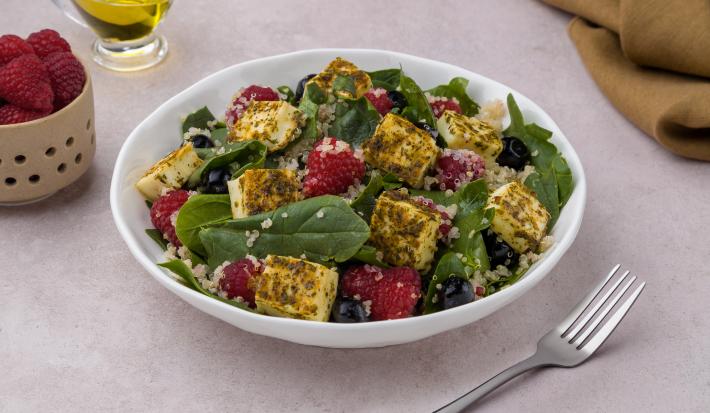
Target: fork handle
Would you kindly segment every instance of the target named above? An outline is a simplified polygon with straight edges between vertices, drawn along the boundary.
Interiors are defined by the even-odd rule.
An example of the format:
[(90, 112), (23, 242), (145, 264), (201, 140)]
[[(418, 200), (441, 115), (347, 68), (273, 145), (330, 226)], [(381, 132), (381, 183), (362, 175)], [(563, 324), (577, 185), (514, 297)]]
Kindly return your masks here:
[(476, 401), (513, 378), (531, 369), (545, 365), (539, 359), (536, 354), (508, 368), (462, 396), (448, 404), (435, 411), (435, 413), (457, 413), (462, 411)]

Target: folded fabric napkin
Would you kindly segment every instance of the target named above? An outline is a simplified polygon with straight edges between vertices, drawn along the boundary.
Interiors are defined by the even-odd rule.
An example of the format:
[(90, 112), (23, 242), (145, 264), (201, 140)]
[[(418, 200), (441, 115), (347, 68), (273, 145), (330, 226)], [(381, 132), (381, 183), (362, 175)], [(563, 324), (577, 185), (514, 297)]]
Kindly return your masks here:
[(590, 74), (612, 103), (632, 122), (672, 152), (686, 157), (710, 161), (710, 0), (542, 0), (551, 5), (577, 15), (569, 25), (569, 34)]

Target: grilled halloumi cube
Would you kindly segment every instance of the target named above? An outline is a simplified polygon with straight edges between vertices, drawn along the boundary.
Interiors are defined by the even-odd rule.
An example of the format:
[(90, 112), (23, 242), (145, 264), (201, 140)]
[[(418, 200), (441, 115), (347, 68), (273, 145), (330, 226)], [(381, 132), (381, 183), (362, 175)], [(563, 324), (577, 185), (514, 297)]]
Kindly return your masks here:
[(489, 197), (487, 207), (496, 209), (490, 228), (518, 253), (523, 253), (529, 250), (535, 250), (541, 239), (545, 236), (547, 223), (550, 217), (549, 213), (536, 197), (534, 192), (517, 180), (509, 183), (495, 190)]
[(192, 144), (188, 143), (172, 152), (152, 166), (136, 184), (136, 188), (149, 200), (153, 201), (159, 197), (164, 189), (174, 189), (181, 188), (191, 175), (203, 162), (194, 150)]
[(370, 240), (378, 251), (382, 251), (384, 261), (395, 266), (404, 266), (411, 267), (417, 270), (428, 270), (434, 257), (441, 218), (439, 214), (431, 209), (412, 200), (405, 191), (389, 190), (378, 197), (371, 219), (371, 235)]
[(255, 300), (257, 311), (273, 316), (320, 321), (328, 321), (333, 303), (337, 293), (338, 277), (337, 272), (325, 266), (300, 259), (282, 256), (268, 255), (265, 260), (263, 273), (255, 278)]
[(333, 83), (338, 76), (347, 76), (352, 78), (355, 88), (355, 97), (352, 93), (340, 90), (337, 96), (350, 99), (362, 97), (368, 90), (372, 88), (372, 82), (367, 72), (361, 70), (354, 64), (344, 59), (338, 57), (329, 63), (323, 71), (311, 79), (308, 83), (314, 83), (325, 91), (331, 91)]
[(281, 206), (301, 200), (300, 183), (294, 171), (283, 169), (249, 169), (236, 179), (227, 182), (233, 219), (240, 218), (274, 210)]
[(373, 136), (363, 143), (362, 148), (366, 162), (378, 168), (395, 175), (415, 188), (422, 187), (426, 172), (435, 164), (439, 151), (434, 140), (429, 133), (417, 127), (405, 118), (389, 112), (380, 122)]
[(448, 147), (454, 149), (467, 149), (472, 150), (483, 157), (488, 162), (495, 160), (503, 148), (503, 143), (496, 130), (492, 126), (485, 122), (475, 118), (466, 116), (450, 110), (446, 110), (437, 121), (437, 128), (441, 137), (446, 141)]
[(305, 116), (300, 110), (284, 101), (252, 101), (236, 123), (230, 128), (229, 135), (231, 141), (258, 140), (265, 144), (270, 153), (284, 148), (301, 134), (301, 128), (305, 122)]

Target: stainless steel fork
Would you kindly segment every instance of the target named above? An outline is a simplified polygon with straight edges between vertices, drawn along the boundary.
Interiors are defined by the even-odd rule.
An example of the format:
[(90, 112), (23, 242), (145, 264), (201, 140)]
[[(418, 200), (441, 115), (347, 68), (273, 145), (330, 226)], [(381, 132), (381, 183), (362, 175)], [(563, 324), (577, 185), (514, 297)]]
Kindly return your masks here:
[[(621, 266), (617, 264), (604, 280), (591, 291), (567, 316), (561, 323), (542, 337), (538, 343), (536, 354), (510, 367), (464, 395), (436, 411), (443, 413), (452, 413), (461, 411), (476, 401), (513, 378), (533, 368), (553, 366), (560, 367), (575, 367), (589, 358), (608, 338), (633, 305), (645, 286), (645, 282), (641, 282), (631, 295), (609, 316), (611, 311), (637, 279), (634, 275), (625, 283), (630, 271), (627, 271), (613, 283), (593, 306), (595, 299), (612, 279)], [(609, 315), (605, 324), (599, 327), (601, 322)], [(623, 287), (619, 288), (623, 282)]]

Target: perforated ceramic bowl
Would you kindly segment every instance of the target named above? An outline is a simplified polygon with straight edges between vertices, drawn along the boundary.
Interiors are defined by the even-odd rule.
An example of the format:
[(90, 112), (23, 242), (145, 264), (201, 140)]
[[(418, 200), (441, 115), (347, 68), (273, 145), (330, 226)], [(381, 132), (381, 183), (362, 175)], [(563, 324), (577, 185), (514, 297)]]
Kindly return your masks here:
[(93, 159), (95, 151), (94, 106), (91, 80), (87, 72), (87, 79), (82, 93), (72, 102), (64, 108), (46, 117), (29, 122), (11, 125), (0, 125), (0, 205), (17, 205), (39, 201), (72, 183), (85, 173)]
[[(112, 212), (118, 229), (134, 257), (162, 285), (198, 309), (247, 331), (303, 344), (330, 347), (374, 347), (411, 342), (476, 321), (500, 309), (528, 291), (548, 274), (573, 242), (580, 226), (585, 205), (586, 187), (582, 166), (572, 146), (551, 118), (531, 100), (507, 86), (465, 69), (444, 63), (403, 54), (379, 50), (339, 49), (308, 50), (241, 63), (211, 75), (166, 101), (135, 128), (123, 145), (115, 164), (110, 195)], [(551, 233), (557, 241), (531, 269), (515, 284), (490, 296), (456, 308), (427, 315), (402, 319), (350, 324), (328, 323), (266, 316), (242, 310), (201, 294), (176, 280), (155, 263), (165, 261), (162, 251), (143, 231), (152, 225), (144, 201), (135, 188), (135, 183), (152, 164), (180, 144), (180, 115), (189, 113), (205, 105), (215, 114), (223, 113), (235, 90), (250, 84), (273, 85), (295, 85), (305, 74), (317, 72), (336, 56), (340, 56), (369, 71), (400, 66), (425, 89), (444, 83), (459, 75), (470, 80), (468, 92), (479, 102), (505, 98), (508, 93), (513, 93), (526, 119), (553, 131), (552, 141), (567, 159), (573, 176), (575, 188)]]

